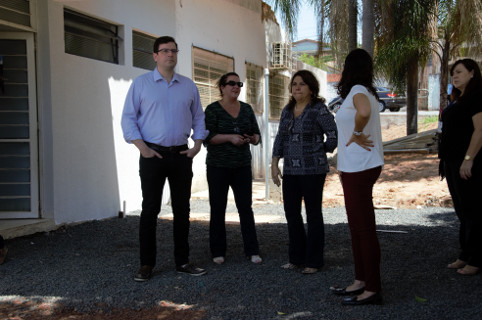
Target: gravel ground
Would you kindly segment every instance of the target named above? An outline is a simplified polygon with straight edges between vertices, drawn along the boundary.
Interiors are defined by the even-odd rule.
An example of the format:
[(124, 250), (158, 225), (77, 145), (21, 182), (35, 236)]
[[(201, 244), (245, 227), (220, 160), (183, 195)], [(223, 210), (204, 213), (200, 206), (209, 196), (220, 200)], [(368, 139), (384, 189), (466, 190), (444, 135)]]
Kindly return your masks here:
[[(226, 264), (219, 266), (212, 263), (208, 246), (208, 222), (192, 220), (190, 236), (192, 261), (208, 269), (208, 274), (199, 278), (174, 272), (172, 241), (172, 222), (162, 216), (170, 212), (170, 206), (164, 206), (158, 224), (158, 261), (153, 278), (147, 283), (133, 282), (133, 275), (138, 267), (138, 213), (134, 212), (123, 219), (115, 218), (102, 221), (94, 221), (59, 229), (53, 232), (8, 240), (9, 253), (6, 263), (0, 267), (0, 319), (35, 319), (34, 314), (43, 314), (45, 319), (53, 319), (56, 311), (70, 312), (72, 319), (151, 319), (400, 319), (482, 319), (482, 289), (480, 276), (466, 277), (444, 267), (457, 257), (458, 222), (452, 209), (436, 208), (377, 210), (378, 234), (382, 250), (382, 279), (384, 304), (380, 306), (347, 307), (340, 305), (342, 298), (332, 295), (328, 289), (331, 284), (348, 285), (353, 278), (353, 266), (348, 228), (344, 208), (324, 209), (326, 239), (325, 266), (321, 272), (313, 275), (303, 275), (298, 271), (280, 269), (280, 265), (287, 262), (288, 239), (282, 204), (255, 204), (255, 215), (279, 215), (272, 223), (258, 224), (257, 229), (263, 263), (255, 266), (243, 256), (239, 224), (228, 223), (228, 251)], [(210, 212), (207, 201), (196, 200), (191, 203), (193, 213)], [(157, 318), (143, 311), (156, 309)], [(234, 204), (230, 204), (227, 212), (235, 212)], [(166, 313), (161, 317), (161, 308)]]

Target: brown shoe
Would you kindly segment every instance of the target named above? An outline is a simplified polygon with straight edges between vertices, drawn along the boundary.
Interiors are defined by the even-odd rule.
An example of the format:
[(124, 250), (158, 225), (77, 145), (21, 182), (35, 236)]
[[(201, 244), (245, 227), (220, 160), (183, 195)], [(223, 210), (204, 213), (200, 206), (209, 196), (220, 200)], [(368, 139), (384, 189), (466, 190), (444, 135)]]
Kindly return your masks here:
[(140, 268), (137, 272), (134, 278), (135, 281), (140, 282), (144, 282), (149, 280), (152, 274), (153, 267), (148, 265), (144, 265), (140, 267)]
[(1, 249), (0, 250), (0, 265), (4, 263), (8, 250), (9, 249), (5, 246)]

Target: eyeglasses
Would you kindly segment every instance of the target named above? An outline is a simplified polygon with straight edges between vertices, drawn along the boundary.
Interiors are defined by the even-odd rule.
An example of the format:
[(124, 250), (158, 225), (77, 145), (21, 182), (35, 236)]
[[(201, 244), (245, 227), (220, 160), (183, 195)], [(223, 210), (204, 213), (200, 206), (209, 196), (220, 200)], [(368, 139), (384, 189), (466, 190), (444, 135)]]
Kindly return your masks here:
[(170, 52), (173, 54), (176, 54), (180, 51), (177, 49), (170, 49), (162, 48), (164, 49), (160, 49), (155, 52), (157, 53), (162, 52), (160, 53), (166, 54)]
[(237, 85), (239, 87), (243, 87), (243, 82), (228, 81), (227, 83), (226, 81), (226, 85), (234, 86)]

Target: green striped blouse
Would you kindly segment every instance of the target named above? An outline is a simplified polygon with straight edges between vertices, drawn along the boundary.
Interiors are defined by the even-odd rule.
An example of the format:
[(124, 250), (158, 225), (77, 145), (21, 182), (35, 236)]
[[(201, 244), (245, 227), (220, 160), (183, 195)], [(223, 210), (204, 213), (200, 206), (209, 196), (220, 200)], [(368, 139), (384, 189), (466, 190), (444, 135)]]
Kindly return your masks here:
[(248, 104), (240, 101), (240, 111), (237, 118), (232, 117), (221, 105), (218, 101), (208, 105), (205, 111), (205, 117), (206, 129), (209, 130), (209, 134), (203, 143), (207, 148), (206, 164), (210, 166), (219, 167), (225, 167), (234, 168), (247, 166), (251, 165), (251, 153), (249, 144), (245, 144), (241, 146), (236, 146), (230, 143), (226, 143), (214, 145), (209, 143), (210, 139), (219, 134), (261, 134), (252, 107)]

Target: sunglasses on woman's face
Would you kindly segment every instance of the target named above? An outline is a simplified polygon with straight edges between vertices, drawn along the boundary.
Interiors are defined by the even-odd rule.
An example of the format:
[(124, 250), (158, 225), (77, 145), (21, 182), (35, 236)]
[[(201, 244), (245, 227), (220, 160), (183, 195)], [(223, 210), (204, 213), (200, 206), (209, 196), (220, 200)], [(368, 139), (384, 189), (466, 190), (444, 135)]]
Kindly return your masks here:
[(237, 85), (239, 87), (243, 87), (243, 82), (228, 81), (227, 83), (226, 81), (226, 85), (234, 86)]

